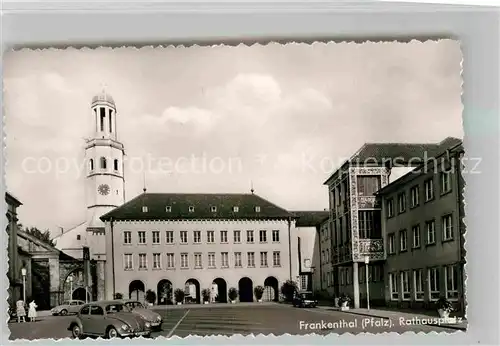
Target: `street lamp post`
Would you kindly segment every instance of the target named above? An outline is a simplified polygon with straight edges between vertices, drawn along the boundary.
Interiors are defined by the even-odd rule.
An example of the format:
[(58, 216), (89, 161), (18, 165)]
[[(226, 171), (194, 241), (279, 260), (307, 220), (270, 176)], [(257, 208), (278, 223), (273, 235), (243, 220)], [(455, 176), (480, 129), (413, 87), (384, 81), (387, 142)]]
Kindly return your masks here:
[(313, 293), (314, 295), (314, 277), (315, 267), (313, 266), (310, 267), (311, 277), (311, 290)]
[(367, 309), (370, 310), (370, 306), (369, 289), (369, 272), (368, 267), (370, 258), (369, 256), (365, 256), (365, 279), (366, 285), (367, 303)]
[(69, 279), (70, 287), (70, 295), (69, 299), (71, 300), (72, 299), (73, 287), (73, 275), (70, 275), (68, 279)]
[(26, 278), (27, 272), (26, 268), (22, 268), (21, 271), (23, 282), (23, 301), (26, 305)]

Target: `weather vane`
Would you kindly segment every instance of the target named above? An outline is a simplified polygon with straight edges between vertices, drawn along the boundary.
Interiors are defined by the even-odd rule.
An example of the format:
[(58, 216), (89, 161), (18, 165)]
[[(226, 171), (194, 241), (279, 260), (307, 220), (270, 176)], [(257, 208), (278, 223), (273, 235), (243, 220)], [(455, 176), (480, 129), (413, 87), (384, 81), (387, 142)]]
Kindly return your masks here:
[(103, 93), (106, 93), (107, 84), (103, 82), (101, 84), (101, 88)]

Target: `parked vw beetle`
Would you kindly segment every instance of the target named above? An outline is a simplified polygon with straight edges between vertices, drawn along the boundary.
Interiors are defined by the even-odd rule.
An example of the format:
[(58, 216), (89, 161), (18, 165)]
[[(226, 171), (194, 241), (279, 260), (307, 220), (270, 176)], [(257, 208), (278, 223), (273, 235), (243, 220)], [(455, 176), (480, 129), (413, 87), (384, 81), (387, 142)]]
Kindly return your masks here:
[(139, 315), (146, 321), (150, 323), (152, 329), (161, 329), (162, 319), (161, 315), (149, 309), (142, 303), (136, 300), (123, 300), (123, 304), (133, 312)]
[(74, 338), (83, 338), (87, 336), (108, 338), (144, 336), (149, 337), (151, 333), (150, 323), (146, 321), (126, 307), (123, 302), (114, 300), (115, 301), (102, 301), (89, 303), (84, 305), (77, 315), (71, 322), (68, 328), (71, 331)]
[(64, 301), (61, 305), (54, 307), (51, 311), (52, 315), (55, 316), (60, 315), (64, 316), (68, 314), (77, 314), (85, 303), (84, 301), (78, 300), (67, 300), (69, 301)]
[(303, 307), (316, 307), (318, 302), (314, 298), (313, 293), (309, 291), (299, 291), (301, 292), (297, 292), (293, 300), (293, 306), (302, 308)]

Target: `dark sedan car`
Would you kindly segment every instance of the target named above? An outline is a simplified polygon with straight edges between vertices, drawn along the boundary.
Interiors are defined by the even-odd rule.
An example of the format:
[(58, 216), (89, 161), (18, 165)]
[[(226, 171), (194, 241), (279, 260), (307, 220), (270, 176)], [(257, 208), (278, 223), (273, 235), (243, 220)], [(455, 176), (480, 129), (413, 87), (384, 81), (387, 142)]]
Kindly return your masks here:
[(312, 292), (306, 291), (301, 291), (303, 292), (298, 292), (295, 296), (293, 302), (293, 306), (296, 307), (316, 307), (318, 302), (314, 298), (314, 296)]

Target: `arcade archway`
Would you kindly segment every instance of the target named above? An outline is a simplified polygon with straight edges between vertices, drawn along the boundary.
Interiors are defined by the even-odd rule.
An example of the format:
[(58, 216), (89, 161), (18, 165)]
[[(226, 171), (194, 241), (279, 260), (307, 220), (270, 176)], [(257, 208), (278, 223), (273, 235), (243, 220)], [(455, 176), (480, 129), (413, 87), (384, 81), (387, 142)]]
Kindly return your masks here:
[(134, 299), (140, 301), (144, 301), (145, 291), (145, 286), (143, 282), (139, 280), (135, 280), (130, 283), (129, 288), (129, 299)]
[(85, 290), (85, 288), (81, 287), (79, 287), (72, 292), (72, 299), (75, 300), (79, 300), (87, 302), (92, 300), (91, 299), (90, 293)]
[(157, 287), (157, 297), (158, 301), (157, 304), (160, 305), (172, 305), (173, 303), (173, 293), (172, 284), (169, 280), (165, 279), (162, 279), (164, 280), (159, 281)]
[(185, 293), (186, 291), (185, 299), (186, 303), (193, 303), (200, 304), (201, 302), (201, 290), (199, 281), (195, 279), (191, 278), (186, 281), (185, 286)]
[(251, 279), (247, 277), (244, 277), (239, 280), (238, 284), (239, 298), (240, 302), (253, 302), (253, 283)]
[(279, 299), (279, 286), (278, 281), (275, 277), (271, 276), (265, 279), (264, 284), (264, 289), (265, 287), (263, 298), (264, 301), (278, 301)]
[(217, 278), (213, 280), (213, 286), (216, 286), (216, 290), (215, 295), (216, 293), (215, 301), (218, 302), (223, 303), (227, 303), (228, 301), (228, 296), (227, 298), (228, 293), (227, 288), (227, 284), (225, 280), (221, 278)]

